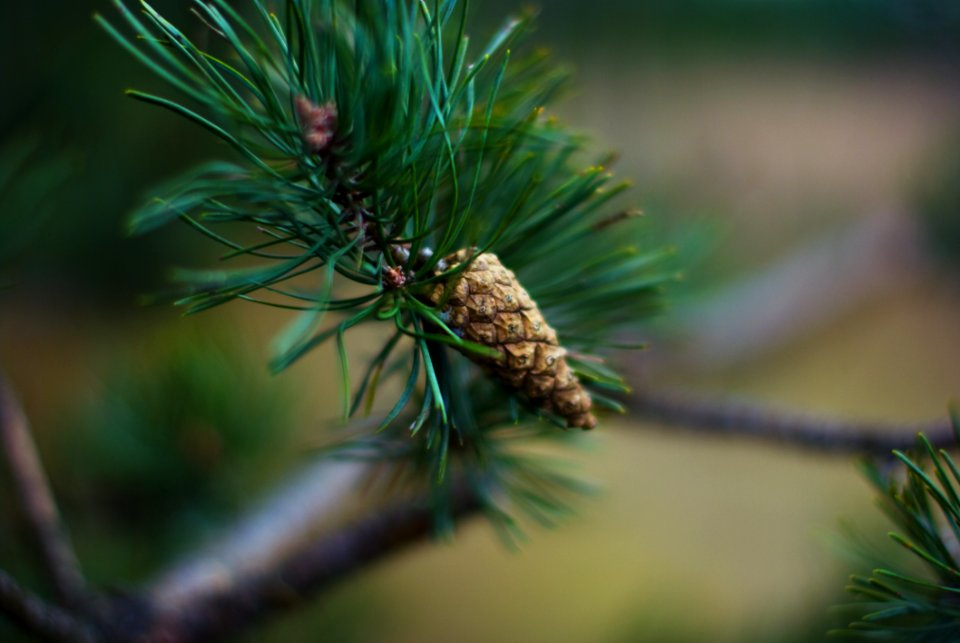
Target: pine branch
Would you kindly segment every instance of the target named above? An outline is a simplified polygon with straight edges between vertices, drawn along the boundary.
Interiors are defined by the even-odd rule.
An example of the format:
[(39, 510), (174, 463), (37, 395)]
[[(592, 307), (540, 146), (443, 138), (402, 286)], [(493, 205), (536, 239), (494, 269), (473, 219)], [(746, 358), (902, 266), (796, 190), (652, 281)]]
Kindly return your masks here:
[[(355, 523), (285, 555), (267, 569), (253, 570), (220, 585), (209, 585), (187, 594), (179, 593), (175, 603), (169, 603), (150, 589), (144, 596), (149, 606), (149, 622), (146, 629), (135, 640), (181, 643), (213, 640), (243, 629), (273, 614), (296, 606), (335, 583), (385, 558), (398, 553), (424, 540), (434, 532), (433, 511), (427, 497), (396, 502)], [(461, 520), (478, 511), (480, 504), (476, 496), (465, 486), (459, 486), (452, 501), (453, 517)]]
[[(370, 470), (366, 463), (322, 459), (300, 476), (294, 476), (275, 497), (230, 529), (226, 541), (175, 564), (150, 585), (130, 592), (94, 598), (64, 610), (51, 606), (21, 589), (11, 577), (0, 571), (0, 612), (32, 635), (48, 641), (129, 643), (207, 641), (241, 630), (273, 614), (294, 607), (338, 581), (437, 533), (435, 510), (430, 494), (405, 498), (372, 510), (368, 515), (318, 538), (314, 535), (341, 511), (351, 491)], [(459, 521), (477, 512), (482, 502), (471, 487), (454, 482), (449, 506), (452, 520)], [(26, 426), (26, 419), (18, 407), (10, 414), (9, 389), (3, 389), (4, 428), (11, 425), (6, 419), (15, 414), (20, 426)]]
[[(179, 642), (212, 640), (237, 632), (276, 613), (293, 608), (341, 580), (428, 537), (436, 528), (435, 500), (428, 494), (399, 500), (370, 512), (367, 516), (318, 538), (310, 536), (344, 504), (351, 488), (368, 469), (364, 463), (321, 460), (303, 475), (293, 478), (274, 499), (232, 528), (228, 540), (212, 550), (207, 549), (170, 569), (157, 582), (126, 595), (116, 595), (91, 603), (96, 611), (90, 617), (80, 611), (69, 613), (50, 607), (23, 592), (7, 576), (0, 574), (0, 607), (11, 619), (35, 634), (54, 641)], [(644, 413), (695, 424), (694, 429), (724, 430), (723, 435), (735, 437), (761, 436), (829, 451), (874, 450), (881, 444), (867, 433), (868, 428), (835, 422), (813, 423), (748, 410), (743, 407), (680, 404), (677, 397), (647, 396)], [(449, 503), (450, 519), (460, 523), (490, 501), (457, 476)], [(837, 442), (835, 432), (850, 432)], [(321, 496), (305, 507), (311, 494)], [(527, 468), (517, 465), (517, 475)], [(18, 422), (27, 425), (21, 413)]]
[(22, 589), (9, 575), (0, 570), (0, 612), (25, 631), (36, 636), (45, 641), (69, 643), (92, 643), (97, 640), (90, 627), (67, 612), (51, 605)]
[[(96, 17), (110, 36), (174, 90), (170, 97), (130, 90), (127, 95), (184, 117), (225, 142), (236, 158), (209, 163), (174, 182), (132, 217), (131, 228), (139, 233), (178, 219), (226, 249), (223, 261), (240, 259), (242, 268), (179, 272), (185, 293), (176, 303), (192, 314), (239, 299), (300, 312), (277, 338), (271, 366), (279, 372), (325, 341), (336, 341), (345, 418), (372, 406), (382, 375), (405, 382), (384, 424), (413, 420), (399, 428), (431, 461), (417, 470), (437, 488), (447, 485), (448, 455), (459, 450), (498, 453), (494, 432), (541, 416), (586, 428), (595, 424), (591, 409), (595, 389), (623, 387), (620, 377), (601, 365), (603, 353), (618, 349), (614, 335), (657, 309), (661, 287), (676, 277), (662, 267), (663, 251), (652, 250), (632, 210), (607, 210), (630, 182), (615, 182), (609, 169), (610, 155), (588, 157), (581, 139), (547, 113), (568, 75), (543, 52), (525, 52), (518, 42), (529, 28), (530, 12), (510, 19), (479, 48), (469, 32), (467, 0), (343, 3), (336, 0), (291, 0), (275, 8), (254, 0), (240, 12), (224, 0), (198, 0), (195, 9), (210, 30), (209, 41), (194, 41), (143, 1), (136, 13), (118, 0), (121, 26)], [(501, 366), (496, 376), (510, 386), (496, 386), (483, 413), (458, 422), (456, 409), (475, 397), (482, 374), (452, 355), (446, 368), (441, 343), (469, 358)], [(358, 325), (378, 323), (393, 331), (362, 373), (358, 390), (350, 390), (356, 367), (347, 337)], [(508, 475), (513, 467), (475, 458), (473, 466)], [(563, 358), (569, 350), (597, 365)], [(500, 497), (512, 494), (499, 479)]]
[(915, 442), (917, 433), (924, 433), (933, 444), (943, 447), (955, 445), (955, 435), (948, 419), (923, 424), (904, 425), (846, 421), (788, 413), (751, 404), (676, 391), (650, 391), (634, 392), (630, 397), (630, 409), (633, 416), (675, 428), (713, 437), (748, 438), (825, 453), (889, 455), (894, 449), (907, 449)]
[(72, 607), (80, 606), (85, 600), (86, 584), (69, 538), (62, 524), (57, 506), (31, 434), (28, 421), (17, 399), (5, 377), (0, 373), (0, 441), (19, 505), (38, 550), (41, 564), (61, 604)]
[[(887, 534), (907, 556), (897, 558), (888, 554), (872, 554), (861, 544), (863, 562), (873, 568), (869, 576), (852, 575), (846, 590), (855, 597), (852, 603), (838, 606), (839, 611), (849, 616), (849, 625), (830, 634), (854, 640), (939, 642), (959, 640), (960, 636), (960, 613), (957, 609), (957, 597), (960, 593), (960, 549), (960, 469), (948, 451), (934, 447), (924, 434), (919, 434), (915, 447), (906, 452), (895, 451), (895, 467), (868, 461), (863, 463), (864, 473), (879, 494), (879, 506), (896, 527), (896, 531)], [(960, 417), (953, 417), (954, 427), (960, 436)]]
[(277, 566), (291, 552), (303, 549), (317, 533), (327, 530), (345, 504), (345, 499), (351, 498), (370, 471), (369, 463), (350, 461), (337, 461), (321, 458), (318, 462), (290, 478), (277, 492), (226, 531), (223, 537), (172, 565), (151, 583), (149, 592), (153, 602), (166, 611), (175, 611), (182, 605), (189, 605), (200, 595), (214, 593), (222, 588), (225, 583), (234, 584), (238, 578), (252, 576)]
[[(434, 512), (428, 497), (398, 501), (378, 509), (363, 519), (283, 553), (264, 568), (221, 569), (216, 582), (190, 583), (181, 588), (173, 586), (168, 575), (165, 582), (132, 593), (101, 599), (96, 613), (88, 622), (86, 614), (77, 617), (46, 604), (21, 590), (12, 579), (0, 571), (0, 610), (27, 631), (49, 641), (80, 642), (109, 641), (113, 643), (185, 643), (216, 640), (240, 631), (277, 613), (303, 605), (305, 601), (339, 581), (381, 560), (422, 542), (435, 533)], [(482, 503), (466, 485), (457, 485), (451, 503), (452, 517), (459, 522), (478, 512)], [(281, 540), (293, 541), (303, 539), (302, 522), (272, 525)]]

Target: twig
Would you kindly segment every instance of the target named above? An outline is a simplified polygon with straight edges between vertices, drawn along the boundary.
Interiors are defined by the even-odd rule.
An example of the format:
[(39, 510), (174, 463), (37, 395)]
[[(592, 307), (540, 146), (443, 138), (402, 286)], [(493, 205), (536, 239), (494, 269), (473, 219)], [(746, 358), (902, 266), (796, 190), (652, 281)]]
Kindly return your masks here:
[(69, 539), (61, 523), (59, 513), (30, 432), (28, 421), (18, 401), (6, 379), (0, 373), (0, 442), (3, 448), (3, 457), (7, 462), (18, 502), (38, 548), (41, 562), (59, 600), (62, 605), (76, 607), (84, 602), (86, 585)]
[(93, 643), (96, 639), (91, 630), (85, 625), (66, 612), (41, 600), (25, 591), (10, 577), (4, 572), (0, 570), (0, 611), (29, 633), (37, 636), (46, 641), (73, 643)]
[(630, 402), (631, 410), (636, 416), (686, 430), (718, 437), (748, 437), (827, 453), (848, 454), (888, 454), (895, 449), (906, 449), (915, 445), (917, 433), (923, 432), (934, 445), (947, 447), (957, 443), (949, 421), (945, 420), (926, 424), (900, 425), (860, 422), (849, 422), (785, 413), (740, 402), (700, 397), (685, 393), (656, 391), (634, 393)]
[[(147, 604), (153, 606), (147, 632), (137, 637), (137, 641), (161, 641), (165, 643), (183, 643), (216, 639), (239, 630), (275, 612), (295, 605), (344, 577), (422, 540), (431, 533), (432, 513), (426, 499), (399, 502), (296, 551), (289, 552), (270, 569), (258, 570), (233, 579), (224, 586), (202, 585), (185, 600), (182, 594), (173, 606), (165, 604), (164, 597), (146, 593)], [(480, 508), (477, 498), (464, 488), (454, 494), (454, 517), (463, 518)]]
[(322, 459), (290, 479), (275, 493), (228, 530), (222, 539), (175, 564), (152, 583), (150, 593), (154, 602), (164, 610), (175, 610), (196, 600), (197, 596), (213, 593), (236, 582), (236, 578), (255, 575), (273, 567), (289, 553), (305, 546), (321, 529), (329, 527), (370, 469), (370, 464), (357, 461), (336, 461)]

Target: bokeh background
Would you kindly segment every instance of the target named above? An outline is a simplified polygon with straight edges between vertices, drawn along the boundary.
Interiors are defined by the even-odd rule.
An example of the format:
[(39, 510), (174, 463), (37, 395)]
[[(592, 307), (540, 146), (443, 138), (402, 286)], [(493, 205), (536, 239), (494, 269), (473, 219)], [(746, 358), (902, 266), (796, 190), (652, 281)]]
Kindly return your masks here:
[[(671, 1), (544, 1), (535, 42), (551, 48), (576, 78), (557, 116), (621, 154), (616, 172), (636, 179), (632, 200), (650, 216), (654, 233), (678, 247), (686, 278), (671, 294), (671, 308), (658, 322), (640, 330), (654, 345), (633, 364), (638, 385), (679, 386), (827, 416), (906, 422), (941, 417), (960, 386), (960, 9), (947, 0), (677, 0)], [(159, 84), (94, 26), (90, 13), (113, 11), (107, 0), (5, 4), (0, 22), (0, 168), (9, 179), (0, 189), (0, 362), (22, 395), (83, 562), (94, 583), (117, 587), (144, 580), (167, 559), (203, 540), (311, 456), (308, 448), (338, 408), (329, 352), (319, 351), (278, 378), (265, 368), (270, 337), (287, 319), (282, 313), (235, 304), (187, 320), (170, 307), (143, 305), (143, 295), (161, 289), (171, 265), (209, 265), (214, 251), (184, 227), (132, 239), (123, 234), (123, 218), (158, 181), (224, 150), (176, 117), (122, 98), (124, 87), (159, 88)], [(886, 530), (851, 460), (669, 431), (627, 417), (605, 423), (575, 459), (603, 491), (579, 505), (578, 515), (555, 531), (532, 529), (519, 553), (506, 549), (482, 520), (465, 527), (452, 544), (427, 544), (362, 573), (299, 611), (250, 633), (244, 641), (315, 641), (791, 641), (820, 640), (851, 567), (835, 546), (845, 521), (877, 537)], [(0, 488), (0, 565), (43, 592), (5, 483)], [(480, 37), (517, 6), (511, 1), (476, 2), (473, 33)], [(182, 1), (155, 2), (172, 21), (200, 28)], [(0, 640), (18, 640), (1, 622)]]

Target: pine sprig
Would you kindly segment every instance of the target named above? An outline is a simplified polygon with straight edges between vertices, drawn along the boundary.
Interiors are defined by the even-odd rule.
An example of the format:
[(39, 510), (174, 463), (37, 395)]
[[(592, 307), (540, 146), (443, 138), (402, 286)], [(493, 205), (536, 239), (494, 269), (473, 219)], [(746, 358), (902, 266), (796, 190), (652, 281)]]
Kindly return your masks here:
[[(404, 496), (428, 491), (434, 498), (432, 505), (436, 525), (441, 534), (452, 530), (449, 496), (454, 493), (454, 484), (468, 485), (505, 541), (512, 545), (525, 538), (518, 518), (526, 517), (541, 525), (551, 526), (571, 514), (575, 499), (595, 493), (596, 487), (584, 478), (575, 465), (555, 456), (557, 449), (578, 446), (584, 438), (580, 432), (559, 431), (553, 422), (520, 421), (525, 412), (518, 403), (504, 403), (502, 390), (490, 379), (473, 377), (465, 360), (453, 360), (442, 350), (434, 358), (441, 368), (439, 376), (445, 387), (454, 394), (451, 423), (441, 423), (420, 415), (404, 414), (405, 422), (388, 425), (373, 433), (357, 424), (344, 428), (344, 434), (327, 437), (331, 442), (321, 450), (331, 457), (380, 463), (375, 477), (391, 481), (385, 492)], [(423, 436), (428, 448), (407, 437), (408, 427)], [(414, 397), (431, 395), (427, 390), (413, 393)], [(456, 470), (457, 476), (447, 476), (447, 470)]]
[[(604, 353), (621, 342), (620, 334), (657, 309), (660, 286), (674, 277), (660, 268), (663, 251), (638, 251), (635, 242), (642, 225), (629, 210), (611, 210), (611, 203), (630, 185), (613, 181), (604, 156), (583, 170), (584, 140), (549, 117), (546, 108), (561, 93), (568, 76), (542, 51), (525, 52), (517, 45), (530, 28), (532, 15), (511, 18), (478, 48), (468, 30), (469, 3), (452, 0), (348, 3), (336, 0), (287, 0), (276, 13), (258, 0), (237, 11), (224, 0), (195, 1), (195, 12), (214, 44), (204, 48), (144, 2), (138, 15), (117, 2), (124, 24), (120, 29), (97, 17), (108, 33), (175, 91), (177, 99), (132, 89), (127, 95), (186, 117), (225, 143), (232, 157), (198, 167), (171, 183), (131, 218), (130, 229), (139, 234), (179, 218), (226, 250), (222, 260), (240, 267), (177, 272), (184, 294), (175, 302), (192, 314), (239, 299), (296, 311), (297, 315), (276, 341), (272, 369), (281, 371), (327, 340), (336, 341), (345, 416), (371, 411), (384, 380), (398, 377), (400, 394), (385, 407), (375, 444), (401, 437), (425, 454), (430, 479), (445, 485), (451, 453), (487, 452), (478, 471), (493, 471), (496, 449), (487, 449), (498, 429), (538, 416), (556, 420), (502, 386), (494, 386), (458, 353), (489, 355), (491, 348), (464, 338), (423, 296), (438, 283), (449, 283), (470, 264), (448, 265), (445, 258), (462, 249), (494, 253), (517, 275), (572, 355), (571, 366), (591, 387), (624, 388), (621, 378), (603, 363)], [(345, 337), (353, 328), (374, 322), (390, 329), (350, 392), (357, 371)], [(476, 396), (480, 388), (490, 400), (481, 405)]]
[[(881, 641), (947, 642), (960, 639), (960, 467), (946, 450), (934, 448), (924, 435), (919, 434), (916, 451), (911, 453), (893, 452), (901, 467), (895, 470), (873, 463), (864, 464), (864, 473), (881, 494), (881, 508), (899, 530), (889, 534), (890, 538), (911, 555), (917, 565), (908, 568), (891, 566), (874, 569), (870, 577), (852, 576), (848, 590), (860, 600), (842, 608), (853, 616), (847, 629), (831, 632), (836, 636)], [(960, 441), (960, 418), (953, 416), (954, 433)]]

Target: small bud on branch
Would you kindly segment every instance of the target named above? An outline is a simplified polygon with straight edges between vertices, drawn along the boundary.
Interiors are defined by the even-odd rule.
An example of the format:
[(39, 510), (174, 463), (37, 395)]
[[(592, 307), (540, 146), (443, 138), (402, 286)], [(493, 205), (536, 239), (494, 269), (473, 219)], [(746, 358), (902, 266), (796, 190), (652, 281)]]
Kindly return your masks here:
[(335, 135), (338, 122), (338, 111), (335, 103), (331, 101), (319, 106), (303, 96), (298, 96), (295, 101), (295, 106), (301, 129), (303, 142), (310, 153), (318, 155), (325, 153), (330, 146)]

